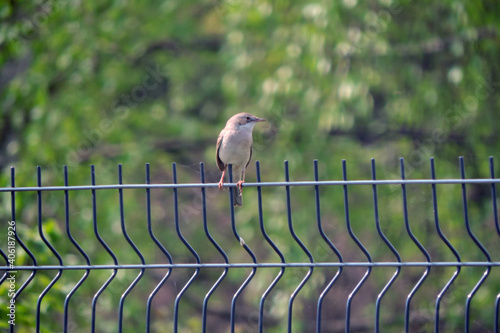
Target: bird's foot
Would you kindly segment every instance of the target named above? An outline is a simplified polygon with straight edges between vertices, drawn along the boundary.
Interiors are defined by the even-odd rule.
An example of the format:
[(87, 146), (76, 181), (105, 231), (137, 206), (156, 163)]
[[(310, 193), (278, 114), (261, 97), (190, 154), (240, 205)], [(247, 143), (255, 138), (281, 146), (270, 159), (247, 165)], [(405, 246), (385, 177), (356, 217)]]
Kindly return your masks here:
[(222, 180), (218, 183), (218, 187), (220, 190), (224, 190), (223, 189), (224, 184)]
[(242, 185), (244, 182), (245, 181), (241, 180), (237, 182), (236, 185), (240, 190), (241, 192), (242, 190)]

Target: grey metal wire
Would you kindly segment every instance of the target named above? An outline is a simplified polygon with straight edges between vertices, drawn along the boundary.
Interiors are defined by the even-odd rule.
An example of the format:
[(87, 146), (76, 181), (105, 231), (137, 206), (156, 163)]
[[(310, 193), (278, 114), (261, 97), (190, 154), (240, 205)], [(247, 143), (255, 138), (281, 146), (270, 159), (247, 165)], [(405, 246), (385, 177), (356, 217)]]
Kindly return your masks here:
[[(45, 245), (47, 246), (57, 259), (60, 266), (64, 266), (63, 263), (62, 258), (55, 248), (49, 241), (46, 237), (43, 229), (43, 225), (42, 221), (43, 217), (42, 210), (42, 192), (37, 190), (37, 200), (38, 214), (37, 218), (38, 222), (38, 230), (40, 237)], [(56, 275), (47, 286), (40, 294), (37, 301), (36, 308), (36, 332), (39, 333), (41, 329), (41, 304), (43, 299), (50, 290), (59, 279), (63, 273), (63, 269), (61, 268)], [(37, 183), (40, 188), (41, 186), (41, 168), (37, 166)]]
[[(239, 298), (256, 277), (256, 270), (278, 268), (279, 272), (265, 288), (260, 297), (258, 308), (258, 332), (264, 332), (268, 313), (265, 307), (270, 295), (276, 292), (282, 282), (286, 280), (285, 270), (291, 270), (300, 276), (299, 282), (289, 296), (286, 320), (286, 330), (291, 333), (298, 314), (293, 307), (299, 293), (311, 281), (315, 267), (336, 269), (335, 274), (327, 279), (317, 298), (315, 318), (315, 332), (326, 331), (325, 316), (332, 317), (323, 310), (332, 289), (341, 288), (340, 280), (350, 278), (343, 272), (349, 268), (364, 268), (364, 274), (348, 292), (344, 321), (344, 330), (350, 333), (355, 318), (353, 302), (370, 277), (373, 268), (378, 267), (393, 273), (377, 296), (374, 309), (375, 313), (373, 327), (376, 332), (384, 330), (381, 315), (384, 308), (382, 301), (394, 284), (403, 269), (414, 267), (423, 269), (406, 298), (404, 310), (404, 332), (410, 332), (412, 315), (411, 305), (415, 295), (423, 289), (432, 269), (436, 267), (446, 267), (455, 269), (451, 276), (447, 277), (435, 299), (434, 318), (434, 332), (440, 332), (441, 328), (442, 301), (455, 283), (463, 267), (473, 267), (484, 268), (484, 272), (467, 295), (464, 307), (464, 331), (472, 331), (473, 314), (471, 310), (474, 298), (483, 286), (493, 270), (500, 267), (500, 262), (493, 260), (491, 254), (499, 248), (487, 248), (473, 231), (467, 195), (467, 186), (480, 184), (490, 186), (495, 234), (500, 237), (496, 188), (500, 180), (495, 177), (493, 157), (489, 159), (489, 178), (479, 179), (466, 179), (465, 164), (462, 156), (459, 160), (460, 179), (436, 179), (436, 169), (434, 159), (430, 160), (431, 177), (427, 179), (405, 179), (404, 159), (400, 159), (401, 179), (376, 180), (375, 159), (371, 161), (371, 180), (347, 180), (347, 162), (342, 160), (342, 180), (319, 181), (318, 160), (313, 161), (314, 181), (290, 181), (289, 162), (284, 163), (285, 181), (275, 182), (263, 182), (261, 178), (260, 163), (256, 162), (257, 183), (245, 183), (245, 187), (256, 187), (258, 216), (260, 234), (278, 260), (271, 262), (259, 262), (256, 255), (245, 242), (238, 230), (232, 194), (236, 185), (232, 179), (231, 165), (229, 168), (229, 182), (224, 185), (229, 188), (229, 218), (233, 235), (252, 262), (230, 262), (226, 252), (209, 230), (210, 221), (207, 215), (207, 189), (218, 187), (213, 183), (206, 183), (204, 164), (200, 163), (200, 183), (178, 184), (176, 163), (172, 164), (173, 184), (151, 184), (150, 165), (146, 165), (145, 184), (123, 184), (122, 166), (118, 164), (118, 183), (109, 185), (95, 185), (95, 168), (91, 165), (91, 185), (69, 185), (67, 167), (63, 168), (64, 186), (41, 186), (41, 168), (37, 167), (37, 187), (16, 187), (14, 167), (11, 171), (11, 183), (9, 187), (0, 188), (0, 192), (11, 192), (11, 219), (16, 222), (16, 194), (22, 192), (37, 193), (37, 230), (42, 243), (58, 263), (50, 265), (40, 265), (36, 259), (37, 251), (30, 250), (21, 239), (16, 228), (15, 239), (30, 260), (25, 264), (10, 268), (7, 253), (0, 248), (0, 256), (6, 264), (1, 267), (0, 285), (6, 281), (9, 273), (14, 270), (30, 274), (16, 291), (14, 301), (35, 280), (38, 272), (56, 272), (38, 296), (34, 318), (36, 332), (42, 332), (41, 308), (45, 296), (58, 282), (64, 271), (71, 270), (81, 271), (82, 275), (74, 284), (66, 295), (62, 312), (63, 332), (70, 332), (69, 315), (72, 304), (71, 300), (74, 295), (81, 292), (81, 288), (92, 275), (92, 271), (108, 270), (112, 273), (92, 297), (90, 323), (92, 332), (98, 331), (99, 321), (97, 307), (99, 298), (121, 270), (133, 270), (139, 273), (121, 295), (118, 307), (118, 332), (126, 331), (124, 311), (127, 297), (143, 278), (146, 271), (161, 270), (167, 271), (146, 298), (145, 332), (152, 332), (155, 318), (153, 300), (164, 287), (176, 269), (189, 269), (194, 273), (176, 294), (173, 310), (172, 327), (165, 330), (178, 332), (185, 319), (180, 314), (180, 304), (183, 297), (197, 282), (201, 271), (213, 269), (221, 272), (217, 280), (211, 284), (201, 306), (201, 329), (203, 333), (210, 329), (208, 319), (211, 298), (217, 289), (224, 287), (229, 271), (250, 268), (250, 272), (232, 295), (229, 316), (229, 328), (233, 333), (242, 316), (238, 311)], [(461, 186), (464, 228), (469, 238), (485, 259), (476, 261), (465, 261), (443, 232), (438, 203), (438, 187), (444, 184), (457, 184)], [(406, 234), (417, 248), (424, 261), (403, 261), (396, 248), (382, 230), (379, 211), (379, 192), (377, 188), (382, 185), (401, 185), (403, 217)], [(451, 261), (433, 261), (430, 254), (413, 232), (407, 195), (409, 185), (430, 186), (435, 230), (440, 240), (455, 259)], [(351, 222), (351, 210), (349, 189), (354, 186), (370, 186), (372, 191), (374, 222), (378, 237), (394, 257), (392, 261), (374, 261), (372, 255), (357, 237)], [(201, 196), (201, 220), (206, 238), (221, 257), (221, 263), (203, 263), (200, 256), (182, 233), (179, 212), (179, 189), (185, 188), (199, 189)], [(346, 261), (341, 252), (325, 231), (320, 202), (321, 187), (339, 186), (343, 193), (345, 226), (349, 237), (365, 258), (360, 261)], [(263, 192), (264, 187), (282, 187), (285, 191), (284, 199), (289, 233), (298, 247), (309, 259), (305, 262), (286, 261), (282, 249), (272, 240), (267, 229), (263, 203), (265, 199)], [(90, 191), (92, 199), (92, 223), (95, 238), (110, 257), (112, 264), (93, 264), (90, 256), (73, 237), (70, 218), (70, 201), (72, 191)], [(117, 190), (121, 232), (123, 238), (139, 259), (139, 263), (119, 263), (115, 253), (104, 240), (97, 226), (104, 222), (97, 219), (97, 193), (102, 190)], [(162, 244), (153, 230), (151, 190), (170, 189), (173, 193), (174, 224), (177, 237), (193, 257), (194, 262), (175, 262), (166, 245)], [(297, 186), (311, 187), (314, 191), (315, 229), (319, 234), (318, 242), (324, 242), (331, 252), (331, 261), (323, 262), (315, 260), (312, 252), (301, 239), (295, 228), (291, 189)], [(146, 219), (150, 241), (162, 254), (165, 262), (146, 263), (146, 258), (133, 241), (126, 228), (125, 204), (123, 191), (130, 189), (146, 190)], [(61, 254), (47, 238), (44, 229), (43, 198), (46, 191), (61, 192), (64, 196), (64, 222), (67, 238), (86, 263), (78, 265), (64, 263)], [(495, 298), (493, 331), (499, 333), (500, 291)], [(308, 269), (303, 276), (296, 269)], [(15, 332), (15, 325), (9, 325), (10, 332)], [(16, 227), (20, 230), (24, 227), (20, 222)]]
[[(286, 186), (285, 189), (286, 189), (287, 217), (289, 230), (292, 236), (296, 242), (307, 256), (310, 262), (310, 263), (314, 263), (314, 259), (310, 251), (304, 244), (297, 235), (294, 229), (292, 221), (291, 203), (290, 186)], [(288, 333), (292, 332), (292, 317), (293, 303), (296, 297), (300, 291), (304, 286), (310, 278), (313, 272), (314, 267), (311, 266), (306, 274), (300, 283), (296, 288), (291, 295), (289, 300), (288, 311)], [(286, 182), (289, 182), (289, 170), (288, 161), (285, 161), (285, 178)]]
[[(69, 220), (69, 195), (68, 191), (64, 191), (65, 215), (65, 221), (66, 231), (67, 235), (71, 242), (82, 256), (85, 260), (90, 267), (90, 259), (87, 254), (74, 238), (71, 233), (71, 230)], [(64, 319), (63, 330), (66, 331), (68, 330), (68, 321), (69, 303), (71, 298), (88, 277), (90, 275), (90, 271), (91, 270), (87, 269), (82, 277), (71, 290), (66, 297), (64, 304)], [(65, 186), (69, 186), (68, 175), (68, 171), (67, 166), (64, 166), (64, 180)]]
[[(491, 262), (491, 256), (483, 245), (471, 230), (470, 225), (468, 209), (466, 188), (466, 184), (461, 184), (462, 192), (463, 212), (465, 225), (468, 233), (470, 237), (486, 258), (488, 262)], [(486, 269), (481, 278), (471, 292), (467, 295), (465, 307), (465, 329), (467, 333), (470, 329), (470, 308), (473, 297), (489, 275), (491, 270), (491, 266), (486, 266)], [(463, 156), (459, 158), (460, 167), (460, 171), (462, 179), (465, 179), (465, 169)]]
[[(459, 253), (456, 249), (446, 237), (442, 231), (439, 221), (436, 184), (432, 184), (432, 197), (434, 217), (435, 226), (439, 236), (456, 258), (457, 263), (460, 263), (462, 261)], [(436, 298), (435, 315), (435, 333), (439, 332), (440, 328), (439, 326), (440, 310), (441, 302), (445, 294), (451, 286), (455, 281), (459, 275), (461, 270), (461, 266), (457, 265), (455, 271), (452, 276), (437, 296)], [(431, 174), (432, 180), (436, 178), (434, 158), (430, 158), (431, 168)]]
[[(314, 268), (319, 267), (323, 268), (354, 267), (360, 268), (391, 267), (456, 267), (500, 267), (500, 261), (484, 262), (486, 261), (465, 261), (457, 262), (453, 261), (433, 262), (418, 261), (404, 262), (376, 262), (362, 261), (358, 262), (354, 261), (346, 261), (342, 262), (288, 262), (280, 263), (276, 262), (272, 263), (202, 263), (198, 264), (194, 263), (151, 264), (120, 264), (114, 265), (110, 264), (94, 265), (63, 265), (65, 266), (55, 265), (21, 266), (15, 266), (15, 270), (26, 271), (36, 271), (57, 270), (61, 269), (66, 270), (83, 270), (87, 269), (94, 270), (124, 269), (135, 270), (144, 268), (155, 269), (182, 268), (192, 269), (201, 268), (213, 269), (218, 268), (279, 268), (283, 267), (288, 268)], [(0, 270), (12, 270), (7, 266), (0, 266)]]
[[(119, 199), (120, 221), (121, 229), (122, 233), (127, 242), (132, 248), (139, 258), (142, 264), (146, 265), (144, 257), (140, 251), (130, 237), (126, 231), (124, 210), (123, 195), (123, 189), (119, 189)], [(119, 316), (118, 329), (119, 333), (123, 332), (123, 315), (124, 303), (127, 296), (130, 292), (137, 284), (144, 274), (145, 269), (143, 267), (140, 271), (136, 278), (131, 282), (129, 286), (124, 292), (120, 298), (119, 305)], [(120, 163), (118, 166), (118, 179), (120, 185), (123, 181), (122, 166)]]
[[(281, 263), (286, 263), (285, 258), (282, 253), (276, 245), (271, 239), (266, 231), (263, 217), (262, 198), (262, 187), (257, 187), (258, 195), (259, 222), (259, 224), (263, 237), (265, 238), (268, 244), (272, 247), (274, 251), (279, 257)], [(285, 267), (281, 267), (281, 270), (261, 296), (259, 307), (259, 320), (258, 318), (259, 333), (263, 332), (264, 326), (264, 307), (265, 301), (268, 296), (273, 289), (282, 277), (285, 271)], [(256, 168), (257, 182), (261, 182), (260, 164), (259, 161), (256, 161)]]
[[(431, 263), (431, 258), (429, 253), (416, 237), (412, 231), (409, 220), (408, 208), (407, 195), (406, 184), (401, 184), (402, 188), (402, 192), (403, 210), (405, 225), (406, 230), (409, 236), (425, 257), (427, 262)], [(416, 293), (428, 276), (431, 270), (431, 266), (428, 266), (414, 287), (408, 295), (405, 305), (405, 330), (407, 333), (410, 329), (410, 305), (412, 300)], [(404, 160), (402, 157), (400, 160), (400, 167), (401, 179), (404, 180), (405, 178), (405, 171)]]
[[(380, 185), (423, 184), (434, 184), (438, 185), (449, 184), (496, 184), (500, 183), (500, 179), (496, 178), (466, 179), (453, 178), (448, 179), (409, 179), (401, 180), (397, 179), (379, 180), (349, 180), (310, 181), (277, 182), (275, 181), (255, 183), (249, 182), (245, 182), (244, 187), (270, 187), (301, 186), (339, 186)], [(6, 187), (0, 188), (0, 192), (13, 192), (62, 191), (66, 190), (70, 191), (93, 190), (128, 189), (145, 189), (149, 188), (153, 189), (178, 188), (218, 188), (218, 183), (187, 183), (177, 184), (174, 183), (170, 184), (123, 184), (101, 185), (87, 185), (59, 186), (52, 186), (34, 187), (30, 186), (22, 187)], [(224, 183), (224, 187), (235, 187), (237, 183)]]
[[(94, 295), (92, 299), (91, 318), (91, 332), (94, 333), (96, 329), (96, 315), (97, 303), (99, 298), (104, 291), (115, 278), (118, 272), (118, 262), (117, 257), (101, 236), (98, 230), (97, 219), (97, 205), (96, 190), (92, 188), (92, 218), (93, 224), (94, 234), (96, 238), (106, 251), (111, 257), (115, 266), (110, 268), (114, 270), (109, 277)], [(92, 186), (96, 186), (95, 171), (95, 166), (91, 164), (91, 182)]]
[[(321, 219), (320, 204), (320, 196), (319, 187), (317, 184), (315, 187), (315, 194), (316, 214), (317, 226), (320, 234), (323, 239), (327, 244), (339, 260), (339, 263), (343, 263), (343, 258), (339, 250), (335, 246), (332, 241), (328, 237), (324, 231)], [(325, 298), (329, 291), (341, 276), (343, 270), (343, 266), (339, 266), (336, 273), (319, 296), (317, 305), (316, 326), (316, 331), (321, 333), (322, 313), (322, 309)], [(314, 175), (315, 181), (319, 181), (318, 161), (314, 159), (313, 163), (314, 171)]]
[[(351, 222), (350, 217), (349, 209), (348, 192), (347, 184), (343, 184), (344, 202), (344, 207), (346, 223), (348, 230), (350, 236), (363, 253), (369, 263), (373, 263), (371, 255), (355, 235), (353, 231)], [(349, 332), (351, 327), (351, 310), (352, 304), (354, 297), (359, 291), (368, 278), (371, 273), (372, 266), (367, 266), (367, 270), (356, 286), (351, 292), (348, 297), (346, 304), (346, 311), (345, 328), (346, 332)], [(343, 180), (347, 182), (347, 169), (346, 160), (342, 160), (342, 168)]]
[[(401, 263), (401, 258), (395, 247), (391, 243), (387, 237), (386, 237), (381, 228), (380, 223), (378, 205), (378, 197), (376, 185), (374, 184), (372, 187), (373, 191), (374, 213), (375, 223), (377, 231), (380, 237), (394, 255), (397, 261)], [(380, 331), (380, 308), (382, 299), (396, 279), (400, 275), (401, 268), (397, 267), (391, 279), (387, 283), (377, 297), (376, 303), (375, 318), (375, 331), (378, 332)], [(372, 179), (375, 180), (376, 178), (376, 174), (375, 161), (373, 158), (371, 161), (371, 167)]]
[[(231, 227), (233, 234), (236, 239), (244, 249), (251, 258), (253, 263), (256, 264), (257, 260), (254, 253), (245, 242), (243, 238), (239, 234), (236, 228), (236, 223), (235, 219), (233, 191), (236, 190), (232, 187), (230, 187), (229, 194), (229, 203), (230, 211)], [(236, 292), (234, 294), (231, 301), (230, 326), (231, 333), (235, 332), (236, 316), (236, 303), (238, 298), (253, 278), (256, 272), (256, 267), (252, 267), (252, 271), (243, 282)], [(233, 180), (232, 165), (229, 165), (229, 180), (231, 184)]]
[[(200, 258), (198, 254), (194, 249), (189, 243), (183, 235), (180, 228), (179, 214), (178, 207), (178, 193), (177, 188), (174, 188), (174, 214), (175, 226), (177, 234), (179, 238), (185, 246), (192, 254), (196, 261), (196, 263), (200, 264)], [(175, 299), (174, 308), (174, 333), (178, 332), (178, 328), (179, 308), (180, 301), (182, 297), (191, 285), (199, 273), (200, 269), (197, 267), (194, 273), (177, 295)], [(173, 181), (175, 185), (177, 182), (177, 170), (176, 165), (174, 162), (172, 165), (173, 177)]]
[[(20, 245), (23, 250), (27, 253), (35, 268), (38, 265), (35, 257), (33, 254), (19, 237), (18, 230), (19, 227), (16, 223), (15, 234), (16, 243)], [(31, 283), (35, 276), (37, 272), (36, 270), (32, 270), (30, 275), (25, 281), (17, 290), (12, 299), (15, 302), (19, 296), (27, 286)], [(12, 221), (16, 221), (16, 191), (12, 189), (11, 194), (11, 217)], [(11, 188), (15, 189), (15, 170), (12, 166), (11, 171)], [(9, 326), (9, 331), (12, 333), (14, 332), (15, 325), (11, 324)]]
[[(492, 207), (496, 230), (499, 237), (500, 237), (500, 225), (498, 217), (497, 199), (495, 183), (492, 182), (491, 185)], [(500, 291), (496, 297), (495, 306), (495, 314), (494, 329), (495, 333), (500, 333), (500, 319), (499, 321), (500, 313)], [(489, 157), (490, 174), (490, 178), (495, 179), (494, 162), (493, 157)]]
[[(147, 187), (146, 192), (146, 202), (147, 216), (148, 232), (152, 240), (157, 246), (160, 250), (165, 256), (170, 264), (173, 264), (172, 257), (170, 254), (156, 236), (153, 231), (152, 225), (151, 202), (151, 189)], [(146, 315), (146, 333), (149, 333), (151, 330), (151, 311), (153, 299), (161, 288), (169, 278), (173, 269), (169, 267), (167, 272), (150, 294), (147, 300)], [(146, 165), (146, 184), (150, 184), (151, 181), (150, 176), (150, 165), (148, 162)]]
[[(201, 189), (202, 195), (202, 214), (204, 230), (207, 237), (223, 258), (224, 263), (228, 264), (229, 262), (228, 258), (222, 247), (218, 244), (209, 231), (206, 207), (206, 190), (203, 186)], [(207, 327), (207, 321), (208, 303), (209, 299), (225, 278), (228, 272), (228, 267), (224, 267), (223, 271), (219, 277), (210, 289), (205, 296), (203, 303), (202, 312), (202, 331), (206, 333)], [(205, 183), (205, 175), (204, 164), (200, 163), (200, 178), (201, 183)]]

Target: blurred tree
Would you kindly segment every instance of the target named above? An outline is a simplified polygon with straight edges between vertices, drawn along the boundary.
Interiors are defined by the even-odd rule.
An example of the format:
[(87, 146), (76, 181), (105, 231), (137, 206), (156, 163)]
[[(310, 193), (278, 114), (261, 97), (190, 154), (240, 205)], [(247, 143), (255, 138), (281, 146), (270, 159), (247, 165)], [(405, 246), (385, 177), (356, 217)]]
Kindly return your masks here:
[[(399, 178), (398, 157), (405, 157), (407, 178), (429, 177), (428, 158), (435, 155), (438, 177), (458, 177), (457, 156), (465, 156), (468, 177), (488, 177), (487, 156), (498, 156), (500, 141), (497, 121), (500, 104), (499, 23), (500, 5), (494, 1), (430, 1), (418, 2), (390, 0), (296, 1), (237, 0), (101, 1), (51, 0), (26, 2), (0, 0), (0, 183), (10, 185), (7, 167), (16, 166), (16, 186), (36, 185), (35, 165), (42, 165), (43, 185), (62, 185), (62, 166), (68, 164), (70, 184), (90, 184), (89, 164), (96, 165), (97, 184), (117, 183), (116, 163), (123, 162), (125, 183), (143, 183), (143, 163), (151, 162), (153, 183), (172, 183), (171, 162), (179, 162), (179, 182), (198, 182), (198, 163), (206, 160), (207, 182), (215, 182), (219, 175), (213, 162), (216, 136), (230, 115), (246, 110), (269, 120), (255, 132), (254, 158), (262, 161), (263, 181), (283, 180), (282, 160), (290, 160), (291, 180), (312, 179), (312, 158), (320, 161), (320, 179), (341, 179), (341, 158), (348, 161), (350, 179), (371, 177), (367, 157), (377, 158), (378, 178)], [(399, 187), (380, 187), (382, 223), (391, 241), (409, 259), (424, 260), (416, 247), (404, 235)], [(284, 190), (264, 189), (265, 220), (288, 261), (308, 259), (283, 231), (287, 228)], [(71, 193), (71, 223), (78, 226), (79, 241), (96, 263), (110, 263), (110, 258), (93, 238), (90, 193)], [(164, 263), (166, 258), (153, 246), (145, 229), (144, 192), (125, 191), (127, 220), (132, 238), (149, 257)], [(327, 233), (341, 250), (359, 252), (341, 236), (345, 232), (341, 189), (322, 189), (322, 215)], [(62, 196), (47, 194), (44, 198), (44, 224), (67, 262), (82, 259), (65, 237)], [(212, 248), (198, 224), (201, 220), (199, 191), (179, 191), (182, 226), (196, 250)], [(411, 221), (418, 223), (418, 234), (427, 247), (436, 242), (428, 187), (409, 187)], [(443, 221), (450, 224), (450, 240), (466, 253), (468, 235), (464, 232), (459, 187), (449, 187), (439, 199)], [(317, 250), (319, 234), (312, 227), (313, 189), (294, 189), (292, 193), (294, 224), (307, 245)], [(248, 260), (228, 230), (227, 200), (209, 190), (209, 219), (231, 259)], [(371, 189), (352, 189), (352, 221), (364, 242), (376, 244)], [(17, 194), (17, 213), (20, 232), (43, 262), (52, 260), (46, 248), (38, 248), (35, 196)], [(477, 231), (486, 244), (495, 244), (488, 187), (469, 186), (468, 195)], [(122, 242), (116, 192), (99, 191), (98, 221), (112, 248), (117, 250)], [(317, 270), (303, 297), (294, 325), (307, 332), (314, 319), (315, 299), (333, 273)], [(168, 245), (176, 236), (172, 226), (171, 192), (153, 192), (153, 226), (162, 230), (161, 241)], [(266, 246), (257, 231), (256, 195), (248, 188), (244, 206), (237, 214), (243, 236), (252, 249)], [(145, 293), (131, 294), (129, 313), (143, 313), (144, 297), (163, 276), (153, 272), (138, 285)], [(55, 286), (43, 310), (47, 316), (62, 307), (60, 300), (77, 280), (68, 278)], [(199, 298), (187, 292), (185, 328), (199, 329)], [(177, 291), (175, 283), (166, 285), (158, 311), (166, 324), (171, 320), (171, 301)], [(269, 299), (270, 324), (278, 330), (284, 301), (279, 292)], [(48, 282), (35, 279), (36, 285), (21, 295), (22, 311), (30, 312), (30, 306)], [(115, 282), (107, 312), (114, 313), (120, 293), (135, 276), (131, 273)], [(214, 296), (214, 318), (226, 316), (229, 293)], [(463, 325), (460, 309), (450, 310), (444, 325), (454, 331)], [(258, 306), (252, 295), (260, 294), (269, 276), (248, 287), (255, 292), (244, 297), (246, 307)], [(82, 303), (105, 282), (105, 274), (87, 281)], [(428, 312), (435, 290), (429, 287), (414, 307)], [(466, 295), (482, 272), (475, 271), (455, 289)], [(180, 244), (170, 248), (177, 262), (194, 260)], [(216, 277), (204, 271), (196, 290), (204, 294)], [(388, 278), (380, 274), (374, 278), (369, 292), (376, 295)], [(394, 260), (382, 245), (370, 249), (376, 258)], [(395, 311), (384, 315), (388, 324), (399, 324), (401, 310), (395, 305)], [(342, 285), (351, 290), (359, 272), (350, 270)], [(490, 327), (492, 311), (478, 316), (477, 326)], [(289, 278), (281, 284), (284, 295), (295, 288), (298, 280)], [(79, 327), (88, 321), (88, 309), (73, 314)], [(114, 320), (107, 315), (101, 330), (115, 332)], [(406, 290), (413, 284), (415, 275), (402, 277), (400, 288)], [(477, 299), (477, 307), (491, 308), (492, 296)], [(231, 287), (239, 286), (245, 273), (230, 275)], [(4, 221), (10, 217), (7, 195), (1, 209)], [(120, 262), (138, 260), (133, 252), (121, 255)], [(433, 253), (435, 261), (449, 253), (438, 247)], [(269, 250), (260, 254), (260, 260), (276, 260)], [(46, 322), (51, 331), (60, 329), (60, 321)], [(221, 261), (216, 250), (203, 260)], [(250, 164), (247, 181), (253, 181), (255, 168)], [(442, 275), (433, 280), (437, 289), (444, 284)], [(186, 281), (192, 272), (178, 274), (179, 281)], [(484, 288), (498, 293), (497, 281)], [(338, 260), (332, 253), (316, 260)], [(344, 310), (329, 305), (338, 315), (341, 320)], [(53, 272), (40, 272), (38, 276), (53, 278)], [(130, 327), (136, 331), (145, 315)], [(484, 260), (478, 250), (470, 258)], [(24, 253), (19, 261), (30, 263)], [(360, 254), (350, 259), (364, 260)]]

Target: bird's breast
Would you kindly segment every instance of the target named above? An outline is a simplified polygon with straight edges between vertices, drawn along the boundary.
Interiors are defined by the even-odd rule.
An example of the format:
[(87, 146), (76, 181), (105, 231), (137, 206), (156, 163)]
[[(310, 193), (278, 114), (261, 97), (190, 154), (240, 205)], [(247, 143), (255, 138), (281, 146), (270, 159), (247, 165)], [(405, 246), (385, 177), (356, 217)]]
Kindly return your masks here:
[(250, 158), (252, 142), (252, 136), (251, 131), (247, 133), (247, 131), (229, 131), (224, 135), (219, 151), (219, 156), (222, 161), (226, 164), (241, 165), (246, 165), (246, 164)]

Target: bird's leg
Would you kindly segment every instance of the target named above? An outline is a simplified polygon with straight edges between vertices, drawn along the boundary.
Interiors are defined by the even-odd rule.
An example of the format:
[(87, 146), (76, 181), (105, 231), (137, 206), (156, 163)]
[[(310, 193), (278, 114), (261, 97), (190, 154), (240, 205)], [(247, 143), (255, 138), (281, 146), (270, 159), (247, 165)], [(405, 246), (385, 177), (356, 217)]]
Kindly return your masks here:
[(221, 191), (223, 188), (225, 173), (227, 167), (225, 167), (222, 173), (221, 179), (220, 180), (218, 184), (218, 187)]
[(242, 173), (242, 177), (241, 180), (236, 183), (236, 186), (239, 187), (241, 193), (242, 189), (242, 184), (244, 183), (245, 173), (245, 168)]

